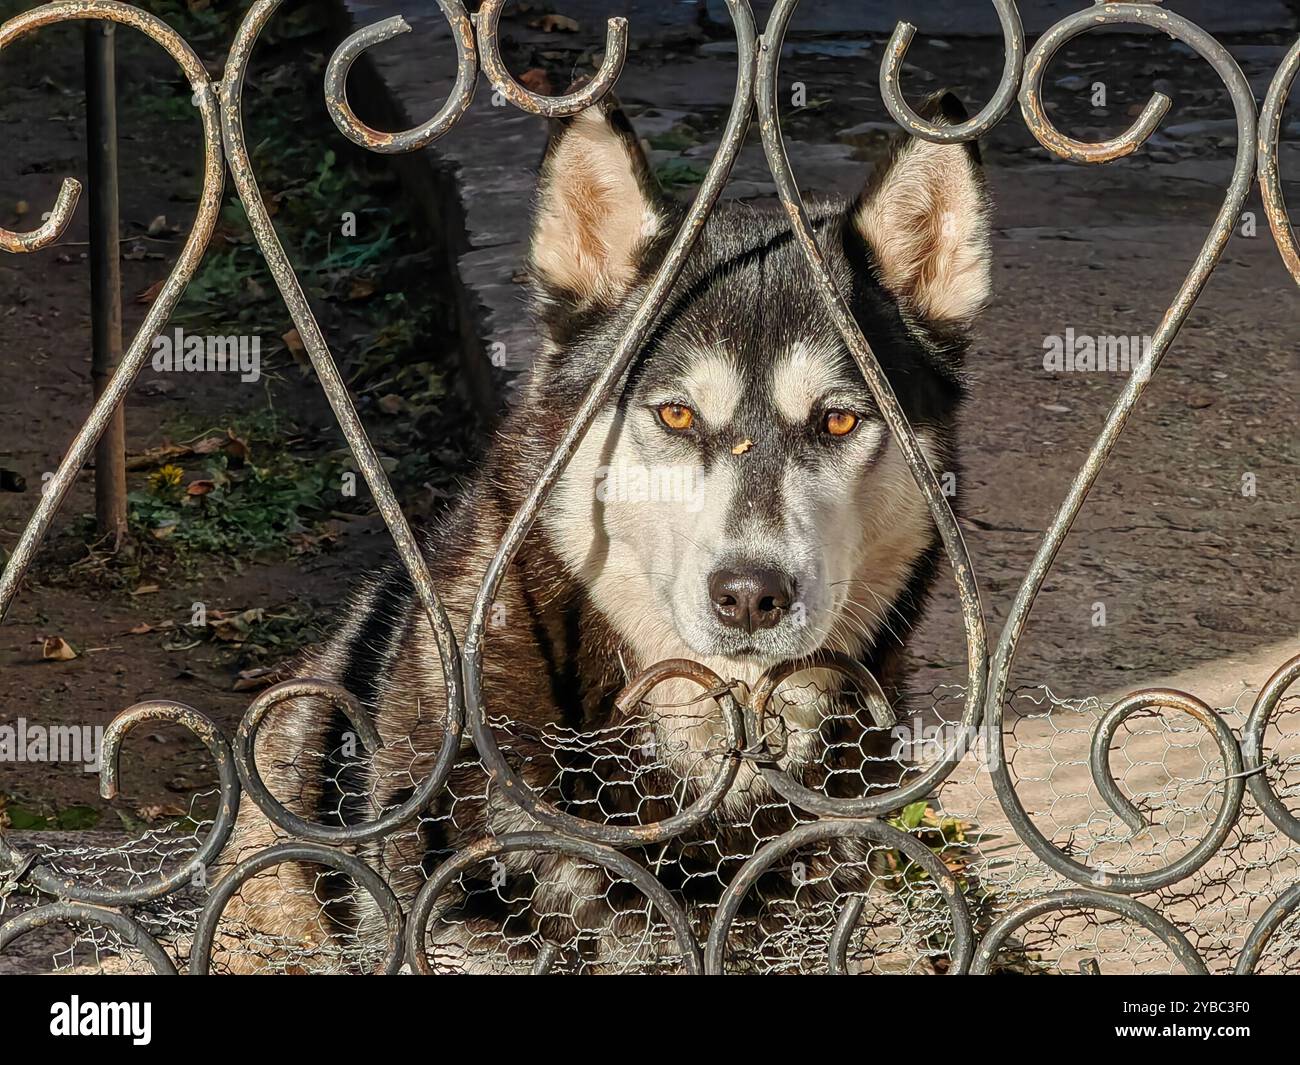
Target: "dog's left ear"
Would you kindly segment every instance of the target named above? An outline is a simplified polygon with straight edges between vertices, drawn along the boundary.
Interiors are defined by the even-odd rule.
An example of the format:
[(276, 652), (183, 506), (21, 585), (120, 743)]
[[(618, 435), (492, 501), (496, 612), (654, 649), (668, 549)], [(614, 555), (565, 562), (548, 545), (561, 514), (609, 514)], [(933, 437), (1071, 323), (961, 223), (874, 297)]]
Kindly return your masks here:
[[(969, 324), (990, 295), (989, 228), (990, 207), (981, 170), (979, 152), (974, 143), (943, 145), (905, 136), (894, 144), (888, 158), (878, 167), (867, 187), (850, 209), (850, 225), (871, 249), (879, 281), (913, 313), (942, 326), (962, 328)], [(951, 92), (932, 97), (919, 113), (930, 122), (954, 125), (966, 118), (965, 108)]]
[(629, 120), (617, 104), (608, 99), (554, 125), (543, 163), (531, 253), (532, 270), (546, 297), (580, 308), (615, 301), (630, 287), (637, 275), (643, 250), (660, 234), (666, 216), (664, 198)]

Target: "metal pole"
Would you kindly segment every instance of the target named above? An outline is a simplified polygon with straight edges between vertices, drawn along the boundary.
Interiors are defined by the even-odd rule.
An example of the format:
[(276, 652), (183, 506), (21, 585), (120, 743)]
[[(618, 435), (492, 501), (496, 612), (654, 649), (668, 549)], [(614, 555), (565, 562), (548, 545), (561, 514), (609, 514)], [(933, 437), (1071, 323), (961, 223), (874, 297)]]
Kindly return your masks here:
[[(123, 354), (115, 67), (115, 26), (110, 22), (88, 21), (84, 31), (89, 201), (92, 339), (92, 382), (96, 399), (100, 396)], [(95, 451), (95, 491), (97, 530), (101, 537), (112, 537), (115, 550), (126, 532), (125, 407), (119, 407), (107, 424)]]

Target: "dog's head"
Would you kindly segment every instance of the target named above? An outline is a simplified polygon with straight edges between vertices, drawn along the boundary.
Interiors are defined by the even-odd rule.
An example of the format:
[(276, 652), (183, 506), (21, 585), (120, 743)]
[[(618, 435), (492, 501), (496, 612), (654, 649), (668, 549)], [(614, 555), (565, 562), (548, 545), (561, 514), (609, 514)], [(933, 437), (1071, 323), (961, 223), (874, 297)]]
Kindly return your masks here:
[[(854, 360), (832, 323), (783, 212), (720, 206), (615, 398), (597, 418), (542, 516), (549, 539), (643, 664), (680, 654), (721, 664), (735, 676), (827, 646), (858, 653), (891, 631), (901, 639), (900, 601), (935, 550), (936, 537), (927, 508)], [(951, 429), (961, 392), (959, 373), (971, 322), (989, 295), (988, 208), (975, 148), (901, 139), (854, 202), (811, 207), (819, 241), (839, 284), (937, 472), (952, 470)], [(557, 125), (543, 165), (532, 253), (533, 288), (546, 342), (516, 427), (551, 446), (613, 352), (676, 231), (683, 212), (660, 192), (637, 139), (622, 111), (604, 104)], [(926, 111), (939, 121), (959, 119), (961, 106), (949, 95), (933, 101)]]

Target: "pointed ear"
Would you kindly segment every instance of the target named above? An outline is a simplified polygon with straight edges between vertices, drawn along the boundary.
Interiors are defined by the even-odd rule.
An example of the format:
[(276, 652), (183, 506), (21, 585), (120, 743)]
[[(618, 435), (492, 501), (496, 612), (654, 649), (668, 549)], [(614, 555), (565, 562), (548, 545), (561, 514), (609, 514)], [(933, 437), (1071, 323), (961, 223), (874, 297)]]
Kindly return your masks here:
[[(938, 324), (961, 327), (969, 324), (990, 294), (989, 229), (990, 206), (982, 174), (978, 149), (974, 144), (941, 145), (906, 136), (897, 141), (851, 209), (850, 224), (870, 247), (880, 282), (912, 312)], [(966, 118), (965, 108), (951, 92), (931, 97), (919, 114), (937, 124), (954, 124)]]
[(554, 125), (542, 167), (531, 254), (532, 271), (545, 296), (581, 306), (615, 300), (635, 281), (642, 252), (661, 231), (667, 213), (663, 196), (631, 124), (617, 104), (607, 100)]

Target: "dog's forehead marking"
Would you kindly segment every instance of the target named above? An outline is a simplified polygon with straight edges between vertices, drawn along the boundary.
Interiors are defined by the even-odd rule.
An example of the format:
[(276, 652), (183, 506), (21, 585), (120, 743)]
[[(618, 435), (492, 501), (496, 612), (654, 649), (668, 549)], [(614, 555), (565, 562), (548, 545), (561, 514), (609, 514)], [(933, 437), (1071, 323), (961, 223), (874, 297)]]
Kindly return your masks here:
[(735, 361), (725, 353), (716, 350), (694, 352), (687, 362), (683, 383), (698, 413), (708, 425), (718, 427), (728, 424), (732, 419), (744, 393), (744, 381)]
[(776, 408), (785, 420), (793, 424), (801, 424), (808, 419), (814, 406), (824, 395), (845, 384), (831, 349), (815, 343), (801, 341), (794, 344), (789, 351), (778, 357), (772, 369), (770, 389)]

